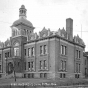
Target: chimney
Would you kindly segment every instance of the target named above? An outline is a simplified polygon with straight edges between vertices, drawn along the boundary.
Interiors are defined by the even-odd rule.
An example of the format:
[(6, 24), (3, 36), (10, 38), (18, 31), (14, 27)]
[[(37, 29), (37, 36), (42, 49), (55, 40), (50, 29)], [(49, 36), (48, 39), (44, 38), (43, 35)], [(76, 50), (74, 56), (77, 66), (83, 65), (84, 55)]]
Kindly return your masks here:
[(69, 18), (67, 18), (66, 21), (66, 30), (69, 36), (69, 38), (72, 42), (73, 38), (73, 19)]

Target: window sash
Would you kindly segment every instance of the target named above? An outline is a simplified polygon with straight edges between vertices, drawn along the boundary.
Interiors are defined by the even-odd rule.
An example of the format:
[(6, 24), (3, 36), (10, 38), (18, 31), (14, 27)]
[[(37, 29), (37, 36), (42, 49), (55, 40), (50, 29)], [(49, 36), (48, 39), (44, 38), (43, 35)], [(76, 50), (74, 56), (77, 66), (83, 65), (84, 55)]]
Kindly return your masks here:
[(79, 65), (79, 74), (80, 72), (80, 63)]
[(78, 74), (78, 63), (76, 63), (76, 71)]
[(31, 55), (34, 56), (34, 47), (32, 47), (31, 50)]
[(63, 61), (63, 70), (66, 71), (66, 61)]
[(32, 68), (31, 67), (30, 62), (28, 62), (28, 69)]
[(43, 54), (43, 46), (40, 46), (40, 54)]
[(78, 50), (76, 50), (76, 58), (79, 59), (80, 59), (81, 55), (81, 52)]
[(67, 47), (63, 45), (61, 45), (61, 53), (62, 55), (66, 55), (67, 54), (66, 49), (67, 51)]
[(48, 46), (44, 45), (44, 54), (47, 54), (47, 47)]
[(31, 50), (32, 49), (28, 48), (28, 56), (31, 56)]
[(7, 57), (9, 57), (9, 51), (7, 54)]
[(0, 55), (0, 61), (1, 59), (1, 53)]
[(26, 57), (26, 49), (24, 49), (24, 54)]
[(63, 60), (61, 60), (61, 70), (63, 70)]
[(44, 69), (48, 68), (47, 67), (47, 62), (48, 61), (44, 60)]
[(61, 54), (63, 54), (63, 45), (61, 45)]
[(79, 52), (79, 59), (80, 57), (80, 50)]
[(1, 64), (0, 66), (0, 72), (1, 70)]
[(65, 56), (67, 53), (67, 47), (65, 45)]
[(63, 55), (65, 55), (65, 45), (63, 48)]
[(24, 66), (25, 68), (24, 69), (26, 70), (26, 62), (24, 62)]
[(43, 61), (40, 61), (40, 69), (43, 69)]
[(19, 56), (19, 48), (14, 48), (14, 56)]
[(31, 65), (32, 70), (34, 68), (33, 64), (34, 66), (34, 62), (32, 60)]

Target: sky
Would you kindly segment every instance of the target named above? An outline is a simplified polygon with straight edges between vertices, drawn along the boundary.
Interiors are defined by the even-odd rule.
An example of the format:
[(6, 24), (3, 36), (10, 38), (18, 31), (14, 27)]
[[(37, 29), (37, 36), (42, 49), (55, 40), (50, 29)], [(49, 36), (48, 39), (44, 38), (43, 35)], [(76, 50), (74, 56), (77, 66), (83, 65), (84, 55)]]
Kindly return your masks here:
[(27, 10), (27, 19), (32, 23), (35, 28), (35, 32), (37, 32), (37, 33), (43, 29), (43, 27), (48, 28), (46, 29), (50, 28), (51, 31), (57, 31), (60, 27), (62, 30), (63, 26), (66, 30), (66, 19), (68, 18), (72, 18), (73, 20), (73, 35), (77, 35), (78, 34), (83, 40), (86, 46), (85, 51), (88, 51), (88, 37), (87, 39), (88, 31), (88, 0), (0, 0), (0, 40), (3, 42), (7, 40), (7, 38), (11, 37), (11, 26), (13, 23), (15, 21), (19, 19), (19, 7), (20, 9), (21, 5), (25, 5), (25, 7)]

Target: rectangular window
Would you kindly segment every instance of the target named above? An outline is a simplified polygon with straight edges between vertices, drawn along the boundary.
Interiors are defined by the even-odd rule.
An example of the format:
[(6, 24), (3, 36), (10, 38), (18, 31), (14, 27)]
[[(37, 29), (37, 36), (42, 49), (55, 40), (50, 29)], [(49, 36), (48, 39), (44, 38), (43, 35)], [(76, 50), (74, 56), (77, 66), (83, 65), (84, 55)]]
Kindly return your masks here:
[(24, 66), (25, 68), (24, 69), (26, 70), (26, 62), (24, 62)]
[(32, 47), (31, 50), (31, 55), (34, 56), (34, 47)]
[(66, 55), (67, 54), (67, 50), (66, 52), (67, 48), (67, 47), (63, 45), (61, 45), (61, 53), (62, 55)]
[(60, 73), (60, 78), (63, 78), (62, 73)]
[(40, 73), (40, 78), (43, 78), (43, 73)]
[(61, 60), (61, 70), (63, 70), (63, 60)]
[(47, 73), (44, 73), (44, 78), (47, 78)]
[(43, 69), (43, 64), (41, 60), (40, 63), (40, 69)]
[(18, 62), (18, 67), (20, 64), (20, 62)]
[(31, 54), (31, 50), (32, 49), (28, 48), (28, 55), (30, 58)]
[(80, 58), (80, 50), (79, 52), (79, 60)]
[(79, 59), (80, 59), (81, 55), (81, 52), (78, 50), (76, 50), (76, 58)]
[(80, 63), (79, 65), (79, 74), (80, 72)]
[(44, 69), (48, 68), (47, 67), (47, 62), (48, 61), (44, 60)]
[[(16, 48), (14, 48), (14, 56), (16, 56)], [(5, 57), (7, 57), (6, 53), (5, 52)]]
[(26, 49), (24, 49), (24, 54), (26, 57)]
[(61, 45), (61, 54), (63, 54), (63, 45)]
[(86, 64), (86, 59), (85, 61), (85, 66)]
[(64, 61), (63, 66), (63, 70), (66, 71), (66, 61)]
[(10, 53), (8, 51), (7, 56), (8, 58)]
[(7, 53), (5, 53), (5, 58), (7, 58)]
[(19, 56), (19, 48), (14, 48), (14, 56)]
[(33, 64), (34, 66), (34, 62), (32, 60), (31, 65), (32, 70), (34, 68)]
[(76, 58), (78, 58), (78, 50), (76, 50)]
[(85, 68), (85, 77), (87, 74), (87, 68)]
[(0, 55), (0, 61), (1, 59), (1, 53)]
[(17, 56), (19, 56), (19, 48), (17, 48)]
[(68, 47), (64, 46), (65, 50), (64, 53), (65, 51), (64, 55), (68, 54), (67, 53), (67, 48)]
[(1, 71), (1, 64), (0, 66), (0, 73)]
[(78, 63), (76, 63), (76, 71), (78, 74)]
[(28, 70), (30, 70), (30, 69), (31, 65), (30, 67), (30, 62), (28, 62)]
[(40, 55), (44, 54), (43, 53), (43, 46), (40, 46)]
[(63, 55), (65, 55), (65, 45), (63, 48)]
[(44, 45), (44, 54), (47, 54), (47, 47), (48, 46)]
[(32, 75), (28, 74), (28, 78), (31, 78), (31, 76)]
[(34, 73), (31, 73), (31, 77), (34, 78)]
[(24, 78), (26, 78), (26, 74), (24, 74)]
[(41, 60), (40, 62), (40, 70), (41, 68)]
[(66, 76), (66, 74), (63, 74), (63, 78), (67, 77)]

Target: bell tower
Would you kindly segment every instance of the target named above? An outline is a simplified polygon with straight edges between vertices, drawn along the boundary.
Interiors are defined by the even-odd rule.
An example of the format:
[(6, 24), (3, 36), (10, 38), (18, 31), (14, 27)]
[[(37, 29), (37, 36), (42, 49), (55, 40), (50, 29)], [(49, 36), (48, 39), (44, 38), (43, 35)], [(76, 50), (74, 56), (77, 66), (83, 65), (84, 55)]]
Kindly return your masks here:
[(23, 71), (24, 57), (24, 43), (28, 42), (27, 41), (27, 36), (31, 34), (29, 33), (32, 33), (34, 29), (33, 24), (29, 21), (25, 18), (27, 18), (26, 13), (27, 11), (24, 5), (23, 4), (19, 10), (19, 19), (14, 22), (11, 27), (12, 31), (11, 41), (12, 51), (12, 56), (14, 57), (12, 57), (15, 63), (15, 68), (17, 72), (22, 72)]
[(29, 34), (33, 32), (34, 28), (32, 23), (31, 22), (27, 20), (27, 15), (26, 17), (27, 10), (23, 4), (19, 9), (19, 19), (14, 22), (11, 27), (12, 31), (12, 37), (21, 36), (26, 36), (26, 38)]

